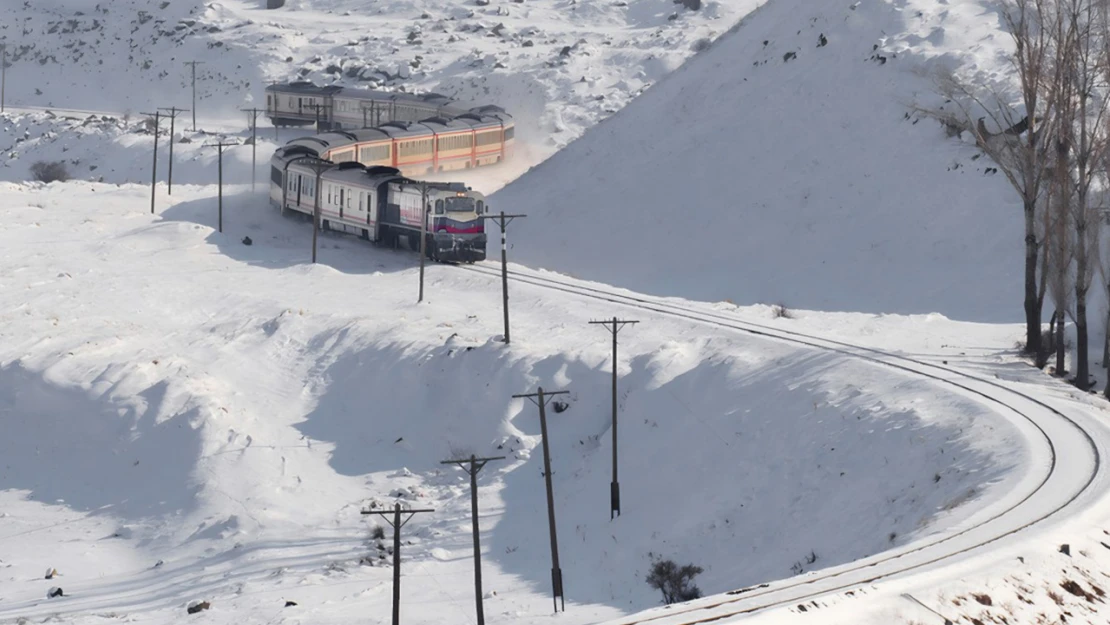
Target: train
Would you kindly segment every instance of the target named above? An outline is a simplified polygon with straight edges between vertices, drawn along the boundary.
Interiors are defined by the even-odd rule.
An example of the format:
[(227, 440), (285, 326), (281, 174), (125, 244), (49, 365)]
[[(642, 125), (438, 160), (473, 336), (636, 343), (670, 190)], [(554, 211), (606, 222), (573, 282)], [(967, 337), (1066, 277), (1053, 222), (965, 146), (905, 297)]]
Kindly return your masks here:
[(419, 95), (316, 85), (307, 81), (268, 86), (266, 90), (266, 111), (274, 125), (301, 125), (315, 123), (320, 134), (294, 139), (286, 147), (297, 147), (314, 152), (319, 158), (338, 163), (355, 162), (367, 167), (392, 167), (408, 177), (499, 164), (512, 156), (515, 139), (515, 124), (511, 115), (496, 105), (467, 106), (434, 93)]
[(288, 210), (312, 218), (318, 201), (322, 229), (350, 233), (377, 244), (395, 247), (406, 245), (414, 251), (420, 251), (421, 231), (425, 233), (425, 254), (434, 261), (471, 264), (486, 258), (485, 214), (490, 212), (485, 196), (458, 182), (420, 182), (407, 177), (397, 168), (380, 165), (368, 166), (350, 161), (336, 163), (322, 160), (313, 151), (294, 145), (279, 148), (271, 158), (270, 203), (284, 211)]

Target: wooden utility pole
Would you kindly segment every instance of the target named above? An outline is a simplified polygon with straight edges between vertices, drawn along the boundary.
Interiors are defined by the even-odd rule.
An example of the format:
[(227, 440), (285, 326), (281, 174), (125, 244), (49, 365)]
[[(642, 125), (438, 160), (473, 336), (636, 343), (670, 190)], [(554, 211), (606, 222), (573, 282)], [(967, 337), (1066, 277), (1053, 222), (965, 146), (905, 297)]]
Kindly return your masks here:
[(172, 179), (174, 159), (173, 158), (174, 146), (175, 124), (176, 117), (179, 113), (188, 111), (174, 107), (167, 108), (163, 107), (158, 110), (163, 111), (169, 111), (167, 115), (171, 120), (171, 126), (169, 140), (169, 153), (168, 176), (168, 195), (172, 195)]
[(422, 218), (419, 251), (420, 255), (419, 276), (419, 288), (418, 303), (422, 302), (424, 298), (424, 281), (427, 234), (427, 223), (429, 214), (427, 198), (427, 182), (421, 182), (421, 212)]
[(5, 107), (6, 74), (7, 60), (6, 43), (0, 43), (0, 113), (4, 113)]
[(504, 330), (504, 344), (510, 344), (509, 302), (507, 272), (507, 235), (506, 231), (508, 224), (517, 218), (524, 218), (528, 215), (520, 214), (507, 215), (503, 211), (497, 215), (489, 215), (483, 216), (483, 218), (496, 220), (500, 226), (501, 240), (501, 257), (503, 304)]
[(312, 255), (312, 262), (314, 265), (317, 261), (317, 250), (318, 234), (321, 224), (320, 199), (322, 194), (321, 181), (322, 174), (331, 168), (335, 165), (329, 161), (316, 158), (310, 158), (306, 160), (306, 165), (314, 171), (315, 175), (315, 186), (313, 220)]
[(257, 148), (257, 117), (265, 110), (256, 108), (240, 109), (247, 113), (250, 119), (250, 130), (252, 134), (251, 142), (252, 148), (252, 164), (251, 174), (252, 193), (256, 188), (256, 176), (257, 162), (256, 158)]
[(154, 113), (142, 113), (143, 115), (152, 116), (154, 119), (154, 140), (153, 159), (152, 172), (151, 195), (151, 214), (155, 214), (155, 195), (156, 185), (157, 159), (158, 143), (160, 126), (161, 112), (156, 109)]
[(588, 322), (593, 325), (604, 325), (611, 332), (613, 341), (612, 390), (612, 466), (613, 478), (611, 484), (611, 520), (616, 516), (620, 516), (620, 497), (618, 473), (618, 420), (617, 416), (618, 410), (617, 378), (618, 374), (618, 337), (619, 331), (628, 325), (640, 323), (635, 320), (621, 320), (615, 317), (611, 320)]
[(328, 109), (329, 105), (322, 103), (315, 103), (310, 106), (315, 110), (316, 130), (318, 133), (321, 132), (321, 119), (320, 114), (322, 109)]
[[(396, 503), (392, 512), (392, 521), (388, 516), (391, 511), (362, 510), (360, 514), (365, 515), (377, 514), (387, 521), (394, 530), (393, 551), (393, 602), (392, 625), (399, 625), (400, 581), (400, 553), (401, 543), (400, 536), (402, 527), (417, 514), (434, 512), (434, 509), (402, 510), (401, 503)], [(402, 513), (408, 516), (402, 521)]]
[(553, 396), (568, 394), (569, 391), (546, 392), (540, 387), (536, 393), (515, 395), (512, 398), (527, 398), (538, 406), (540, 418), (546, 488), (552, 565), (553, 603), (557, 613), (560, 606), (556, 602), (556, 598), (562, 601), (562, 608), (565, 612), (565, 598), (563, 592), (563, 587), (561, 569), (559, 562), (555, 517), (551, 467), (545, 409), (548, 402)]
[(184, 63), (191, 66), (192, 84), (192, 131), (196, 132), (197, 129), (196, 124), (196, 108), (197, 110), (196, 101), (196, 66), (205, 63), (198, 61), (187, 61)]
[(478, 505), (477, 474), (490, 461), (505, 459), (502, 457), (477, 458), (472, 454), (469, 459), (441, 461), (441, 464), (455, 464), (467, 472), (470, 478), (472, 518), (472, 528), (474, 548), (475, 590), (477, 621), (477, 625), (484, 625), (484, 616), (480, 547)]
[(218, 232), (222, 233), (222, 172), (222, 155), (225, 148), (238, 145), (238, 143), (226, 143), (222, 142), (213, 144), (209, 144), (205, 147), (216, 147), (218, 151)]

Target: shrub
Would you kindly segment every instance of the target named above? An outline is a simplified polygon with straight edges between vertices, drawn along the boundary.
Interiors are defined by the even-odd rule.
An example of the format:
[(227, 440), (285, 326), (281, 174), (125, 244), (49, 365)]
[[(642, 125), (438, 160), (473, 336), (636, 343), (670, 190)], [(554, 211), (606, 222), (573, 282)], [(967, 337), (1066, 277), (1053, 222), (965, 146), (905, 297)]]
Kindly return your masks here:
[(774, 304), (771, 308), (773, 318), (777, 319), (781, 318), (792, 319), (794, 318), (792, 311), (783, 304), (779, 303), (780, 304)]
[(64, 162), (60, 161), (49, 162), (45, 161), (38, 161), (31, 166), (30, 170), (34, 180), (46, 183), (68, 181), (70, 177), (68, 170)]
[(376, 540), (381, 540), (385, 538), (384, 528), (381, 526), (375, 526), (372, 531), (371, 537)]
[(669, 605), (678, 602), (689, 601), (701, 597), (701, 590), (692, 583), (694, 578), (703, 572), (703, 568), (693, 565), (686, 565), (679, 567), (673, 560), (659, 560), (654, 562), (651, 571), (646, 580), (650, 586), (662, 592), (665, 604)]

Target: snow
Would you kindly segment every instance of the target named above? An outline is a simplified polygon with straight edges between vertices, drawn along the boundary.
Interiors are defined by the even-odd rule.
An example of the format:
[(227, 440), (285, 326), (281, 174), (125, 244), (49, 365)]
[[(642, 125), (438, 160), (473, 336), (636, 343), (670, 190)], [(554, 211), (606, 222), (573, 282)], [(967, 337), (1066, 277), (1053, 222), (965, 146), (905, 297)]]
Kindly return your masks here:
[[(570, 390), (567, 409), (548, 422), (568, 623), (689, 623), (692, 618), (781, 623), (933, 622), (936, 613), (982, 620), (1100, 622), (1100, 602), (1058, 590), (1065, 576), (1095, 594), (1104, 585), (1106, 406), (1015, 359), (1020, 234), (1013, 195), (971, 147), (907, 111), (930, 98), (929, 71), (948, 66), (1005, 85), (1004, 38), (989, 3), (874, 0), (824, 8), (797, 0), (710, 2), (694, 13), (665, 0), (614, 2), (541, 0), (473, 6), (437, 0), (383, 0), (372, 7), (344, 0), (289, 0), (285, 9), (265, 12), (256, 2), (121, 1), (0, 6), (0, 37), (20, 54), (8, 75), (8, 96), (22, 105), (0, 121), (0, 468), (0, 621), (179, 623), (192, 603), (210, 600), (212, 608), (190, 618), (216, 623), (384, 623), (391, 617), (390, 541), (370, 537), (381, 521), (360, 513), (394, 504), (431, 508), (404, 528), (402, 612), (405, 623), (474, 622), (469, 487), (460, 471), (440, 465), (445, 458), (503, 454), (479, 475), (486, 618), (491, 623), (547, 623), (553, 618), (539, 426), (533, 405), (510, 396), (537, 388)], [(319, 265), (309, 264), (311, 227), (270, 209), (265, 196), (268, 151), (296, 134), (261, 129), (257, 192), (250, 192), (250, 147), (225, 152), (224, 233), (216, 232), (215, 138), (247, 138), (237, 108), (255, 103), (265, 82), (298, 76), (328, 83), (332, 65), (345, 83), (438, 92), (501, 104), (515, 114), (526, 143), (515, 163), (474, 174), (467, 182), (490, 192), (553, 155), (493, 197), (495, 209), (529, 213), (510, 227), (513, 344), (503, 345), (497, 265), (427, 267), (427, 300), (416, 304), (417, 258), (346, 237), (322, 235)], [(177, 123), (173, 196), (161, 182), (149, 213), (150, 135), (137, 114), (155, 105), (188, 105), (187, 59), (201, 59), (199, 132), (181, 117)], [(611, 460), (609, 335), (586, 322), (616, 315), (643, 322), (621, 333), (620, 384), (622, 517), (607, 518)], [(656, 556), (702, 565), (700, 602), (665, 609), (643, 579)], [(37, 160), (66, 160), (75, 181), (47, 185), (25, 182)]]
[[(781, 303), (793, 308), (880, 313), (942, 313), (950, 317), (978, 321), (1016, 321), (1020, 315), (1020, 254), (1023, 237), (1016, 198), (1002, 176), (984, 174), (989, 165), (970, 144), (947, 138), (938, 123), (912, 113), (917, 100), (931, 104), (928, 72), (937, 64), (997, 52), (998, 18), (975, 26), (977, 2), (956, 3), (950, 12), (929, 2), (832, 4), (779, 0), (764, 5), (703, 53), (577, 141), (508, 186), (492, 200), (530, 217), (516, 227), (514, 258), (521, 262), (651, 293), (741, 303)], [(954, 35), (918, 40), (917, 33), (950, 32)]]
[[(10, 567), (0, 603), (0, 619), (64, 612), (72, 622), (91, 622), (107, 610), (151, 622), (173, 622), (189, 600), (212, 600), (211, 618), (265, 622), (290, 597), (313, 622), (339, 622), (356, 614), (388, 614), (388, 569), (357, 564), (373, 548), (360, 508), (400, 501), (437, 509), (408, 527), (405, 619), (433, 623), (445, 610), (470, 615), (469, 495), (460, 474), (441, 468), (438, 461), (473, 454), (507, 455), (480, 476), (489, 621), (547, 620), (549, 567), (535, 408), (509, 396), (541, 386), (571, 389), (568, 411), (551, 415), (550, 431), (569, 619), (588, 623), (654, 605), (658, 599), (642, 580), (652, 554), (696, 562), (707, 569), (699, 581), (707, 593), (786, 576), (813, 551), (826, 567), (948, 532), (1019, 493), (1042, 470), (1028, 458), (1042, 455), (997, 409), (964, 393), (841, 354), (820, 352), (649, 314), (622, 338), (622, 517), (610, 524), (606, 509), (609, 475), (609, 342), (585, 323), (622, 310), (524, 285), (514, 286), (514, 345), (500, 345), (499, 281), (452, 266), (428, 267), (428, 303), (415, 304), (415, 258), (373, 248), (353, 238), (324, 236), (319, 266), (306, 265), (311, 228), (298, 220), (281, 218), (257, 195), (238, 187), (225, 198), (225, 234), (214, 233), (211, 187), (184, 186), (151, 218), (144, 187), (70, 183), (0, 188), (6, 210), (0, 264), (6, 299), (0, 364), (4, 419), (13, 435), (4, 438), (3, 561)], [(58, 567), (67, 597), (46, 602), (37, 571)], [(909, 326), (961, 328), (944, 320), (920, 319)], [(839, 531), (814, 533), (814, 518)], [(742, 312), (766, 320), (765, 309)]]

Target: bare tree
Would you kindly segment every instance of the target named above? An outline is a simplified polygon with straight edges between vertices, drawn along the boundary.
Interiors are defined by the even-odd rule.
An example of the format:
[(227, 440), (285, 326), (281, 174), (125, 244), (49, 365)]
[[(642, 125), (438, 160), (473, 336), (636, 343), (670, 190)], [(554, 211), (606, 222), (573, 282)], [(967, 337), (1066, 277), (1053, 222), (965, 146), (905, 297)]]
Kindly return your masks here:
[[(959, 113), (940, 117), (947, 127), (957, 126), (972, 133), (978, 146), (994, 161), (1021, 198), (1023, 207), (1025, 256), (1024, 271), (1024, 308), (1026, 324), (1025, 352), (1036, 357), (1039, 365), (1043, 363), (1041, 332), (1043, 290), (1038, 288), (1038, 212), (1048, 172), (1051, 126), (1053, 114), (1051, 100), (1042, 97), (1052, 80), (1053, 31), (1056, 0), (1008, 0), (1004, 3), (1003, 16), (1015, 46), (1011, 62), (1019, 79), (1019, 94), (1012, 98), (992, 90), (973, 87), (953, 74), (938, 76), (938, 90), (956, 105)], [(993, 131), (987, 127), (986, 118), (990, 119)]]
[(1096, 182), (1105, 171), (1107, 148), (1107, 117), (1110, 105), (1105, 82), (1107, 68), (1104, 42), (1105, 34), (1095, 5), (1105, 0), (1057, 0), (1061, 5), (1065, 23), (1058, 28), (1057, 57), (1061, 65), (1058, 102), (1060, 123), (1057, 130), (1057, 153), (1068, 160), (1071, 181), (1070, 214), (1074, 235), (1074, 316), (1076, 327), (1076, 387), (1086, 390), (1090, 386), (1087, 305), (1097, 257), (1099, 232), (1097, 216), (1101, 203), (1101, 193), (1097, 193)]

